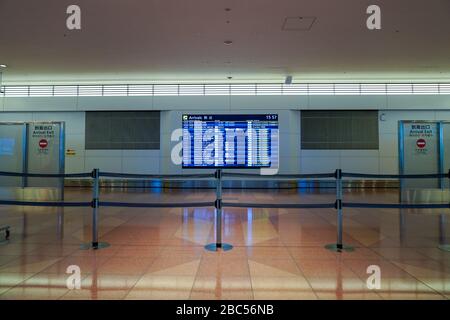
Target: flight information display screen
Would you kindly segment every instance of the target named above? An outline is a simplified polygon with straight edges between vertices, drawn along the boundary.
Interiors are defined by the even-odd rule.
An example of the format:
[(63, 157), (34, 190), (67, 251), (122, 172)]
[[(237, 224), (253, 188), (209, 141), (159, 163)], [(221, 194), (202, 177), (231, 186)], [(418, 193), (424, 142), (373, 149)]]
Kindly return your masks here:
[(241, 115), (219, 115), (201, 114), (192, 115), (184, 114), (182, 118), (183, 140), (182, 144), (183, 148), (182, 164), (183, 168), (262, 168), (278, 166), (278, 114)]

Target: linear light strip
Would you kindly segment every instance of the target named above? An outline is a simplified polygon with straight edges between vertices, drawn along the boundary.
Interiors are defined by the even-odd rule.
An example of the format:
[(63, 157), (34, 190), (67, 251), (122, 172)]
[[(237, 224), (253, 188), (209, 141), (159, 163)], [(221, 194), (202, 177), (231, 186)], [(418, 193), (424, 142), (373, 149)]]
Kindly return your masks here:
[(108, 97), (145, 96), (215, 96), (219, 95), (228, 96), (245, 96), (292, 95), (296, 96), (323, 95), (327, 96), (348, 95), (352, 96), (360, 95), (450, 95), (450, 83), (397, 83), (393, 84), (373, 83), (350, 83), (346, 84), (338, 83), (314, 83), (312, 84), (164, 84), (130, 85), (42, 85), (16, 86), (3, 86), (0, 96), (7, 97), (97, 97), (104, 96)]

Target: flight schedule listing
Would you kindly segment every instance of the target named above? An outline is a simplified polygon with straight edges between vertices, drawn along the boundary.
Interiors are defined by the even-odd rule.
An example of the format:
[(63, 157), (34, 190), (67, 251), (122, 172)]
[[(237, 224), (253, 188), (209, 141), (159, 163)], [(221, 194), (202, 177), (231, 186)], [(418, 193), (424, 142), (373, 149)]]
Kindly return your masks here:
[(204, 114), (200, 115), (182, 115), (183, 141), (183, 158), (182, 165), (186, 168), (252, 168), (273, 167), (278, 164), (278, 114), (270, 114), (246, 115), (241, 114), (235, 115), (219, 115)]

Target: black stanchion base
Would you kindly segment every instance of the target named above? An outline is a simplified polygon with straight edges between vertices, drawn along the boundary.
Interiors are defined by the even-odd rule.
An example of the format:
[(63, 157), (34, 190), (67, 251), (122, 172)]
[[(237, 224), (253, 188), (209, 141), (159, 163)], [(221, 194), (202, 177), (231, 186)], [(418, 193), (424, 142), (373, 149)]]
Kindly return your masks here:
[(106, 248), (110, 246), (110, 244), (106, 242), (98, 242), (95, 246), (92, 242), (90, 243), (82, 244), (80, 247), (81, 250), (87, 250), (92, 249), (96, 250)]
[(348, 252), (352, 252), (356, 249), (355, 248), (349, 245), (341, 244), (343, 245), (333, 244), (327, 244), (329, 245), (325, 245), (325, 248), (331, 251), (337, 252), (341, 252), (343, 251)]
[(207, 245), (204, 248), (209, 251), (217, 251), (221, 249), (223, 251), (228, 251), (232, 249), (234, 247), (230, 244), (223, 243), (221, 244), (212, 243)]
[(450, 252), (450, 245), (439, 245), (438, 248), (443, 251)]

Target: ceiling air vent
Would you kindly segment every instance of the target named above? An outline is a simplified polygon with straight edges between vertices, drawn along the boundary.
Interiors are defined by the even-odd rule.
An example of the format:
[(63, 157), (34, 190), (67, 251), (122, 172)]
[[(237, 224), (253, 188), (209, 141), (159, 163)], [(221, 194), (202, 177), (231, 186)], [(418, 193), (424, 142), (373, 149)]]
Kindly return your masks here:
[(316, 21), (316, 17), (310, 16), (307, 17), (303, 16), (298, 16), (296, 17), (289, 17), (285, 18), (282, 28), (283, 31), (309, 31), (312, 27), (315, 21)]

